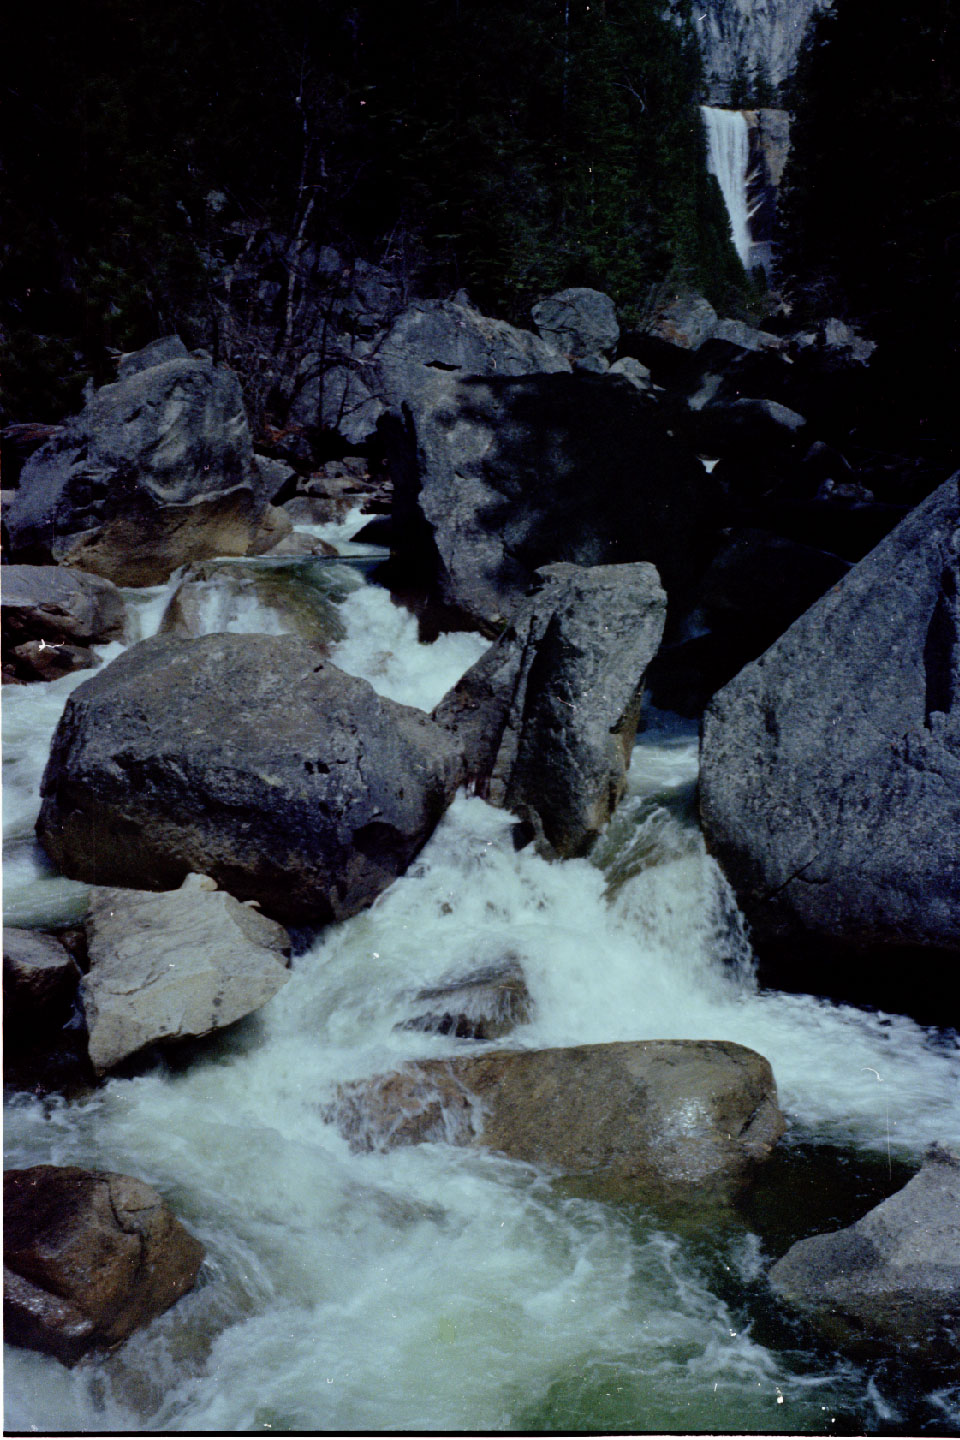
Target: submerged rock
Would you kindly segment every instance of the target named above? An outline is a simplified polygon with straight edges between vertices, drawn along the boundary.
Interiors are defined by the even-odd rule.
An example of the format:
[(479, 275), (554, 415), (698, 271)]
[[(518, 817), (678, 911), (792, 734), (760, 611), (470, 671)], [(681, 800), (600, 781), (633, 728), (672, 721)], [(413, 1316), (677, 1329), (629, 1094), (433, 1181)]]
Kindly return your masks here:
[(115, 1346), (169, 1308), (194, 1286), (205, 1249), (179, 1222), (154, 1190), (138, 1179), (119, 1174), (45, 1165), (4, 1172), (4, 1304), (5, 1340), (15, 1345), (40, 1350), (71, 1366), (90, 1348)]
[(769, 1064), (761, 1055), (731, 1042), (671, 1040), (589, 1045), (535, 1051), (499, 1052), (412, 1063), (392, 1074), (341, 1086), (328, 1113), (356, 1149), (388, 1149), (400, 1145), (435, 1141), (484, 1147), (565, 1175), (594, 1176), (619, 1186), (623, 1193), (679, 1195), (716, 1187), (721, 1191), (742, 1183), (755, 1163), (764, 1159), (785, 1129)]
[(6, 519), (14, 556), (66, 563), (130, 586), (158, 585), (185, 561), (223, 554), (246, 554), (253, 541), (272, 492), (272, 481), (256, 468), (238, 377), (201, 355), (191, 356), (175, 336), (124, 358), (117, 381), (98, 390), (83, 410), (28, 459)]
[(703, 720), (701, 810), (708, 845), (724, 867), (759, 944), (776, 953), (781, 972), (811, 983), (811, 967), (830, 961), (834, 981), (857, 971), (869, 985), (887, 956), (911, 960), (899, 986), (907, 1009), (911, 990), (953, 971), (960, 944), (960, 492), (956, 476), (943, 485), (811, 608), (767, 651), (716, 695)]
[(434, 714), (462, 746), (465, 777), (492, 803), (514, 811), (532, 823), (543, 850), (564, 857), (587, 852), (623, 794), (639, 714), (643, 673), (658, 649), (665, 621), (666, 599), (654, 567), (646, 564), (584, 567), (560, 563), (538, 570), (539, 591), (519, 604), (502, 636), (441, 701)]
[(161, 893), (94, 887), (86, 923), (89, 969), (80, 986), (87, 1024), (89, 1057), (98, 1075), (149, 1045), (206, 1035), (260, 1008), (290, 979), (285, 959), (291, 943), (284, 928), (218, 888), (211, 879), (193, 873), (177, 891)]
[(800, 1240), (769, 1271), (769, 1280), (775, 1294), (804, 1312), (831, 1340), (869, 1352), (890, 1344), (918, 1359), (960, 1359), (960, 1157), (935, 1145), (926, 1154), (922, 1168), (907, 1185), (847, 1229)]
[(43, 783), (38, 835), (64, 874), (93, 883), (148, 889), (176, 889), (190, 872), (208, 875), (236, 898), (257, 900), (266, 912), (290, 924), (319, 924), (349, 916), (368, 905), (401, 873), (428, 838), (455, 793), (457, 766), (454, 741), (422, 712), (378, 696), (370, 685), (337, 669), (315, 647), (292, 636), (212, 634), (192, 641), (160, 637), (137, 644), (71, 694), (55, 735)]
[(414, 1000), (430, 1004), (428, 1010), (403, 1024), (401, 1028), (477, 1040), (493, 1040), (503, 1036), (530, 1019), (532, 1002), (521, 965), (513, 956), (499, 963), (487, 966), (444, 984), (419, 991)]

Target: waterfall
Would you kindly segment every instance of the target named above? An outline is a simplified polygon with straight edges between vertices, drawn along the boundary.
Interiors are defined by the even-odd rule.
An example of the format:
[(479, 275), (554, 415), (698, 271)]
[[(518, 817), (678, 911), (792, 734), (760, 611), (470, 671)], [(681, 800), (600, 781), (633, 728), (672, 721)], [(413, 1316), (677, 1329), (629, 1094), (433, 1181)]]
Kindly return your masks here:
[(750, 220), (752, 212), (748, 201), (749, 159), (749, 130), (744, 112), (708, 106), (701, 106), (708, 139), (708, 169), (718, 180), (729, 216), (733, 242), (744, 268), (748, 270), (752, 243)]

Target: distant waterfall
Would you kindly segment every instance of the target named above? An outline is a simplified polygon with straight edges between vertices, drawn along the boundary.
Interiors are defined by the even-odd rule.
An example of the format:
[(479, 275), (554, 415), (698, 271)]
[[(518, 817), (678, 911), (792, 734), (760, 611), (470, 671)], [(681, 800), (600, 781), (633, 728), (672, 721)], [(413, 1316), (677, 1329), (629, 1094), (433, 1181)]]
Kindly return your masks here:
[(750, 269), (749, 259), (752, 243), (750, 224), (751, 213), (748, 198), (749, 158), (749, 135), (746, 117), (741, 111), (705, 106), (701, 106), (708, 139), (708, 170), (717, 177), (729, 216), (733, 242), (745, 269)]

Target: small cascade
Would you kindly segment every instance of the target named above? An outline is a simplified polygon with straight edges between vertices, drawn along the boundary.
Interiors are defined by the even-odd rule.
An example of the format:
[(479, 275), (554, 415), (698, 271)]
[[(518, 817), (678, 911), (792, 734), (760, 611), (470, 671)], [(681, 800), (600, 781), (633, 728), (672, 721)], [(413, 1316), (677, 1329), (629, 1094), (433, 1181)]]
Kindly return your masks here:
[(749, 129), (745, 112), (704, 105), (700, 106), (708, 136), (708, 169), (718, 180), (730, 220), (733, 243), (745, 268), (749, 270), (753, 240), (750, 223), (753, 210), (749, 198), (750, 164)]

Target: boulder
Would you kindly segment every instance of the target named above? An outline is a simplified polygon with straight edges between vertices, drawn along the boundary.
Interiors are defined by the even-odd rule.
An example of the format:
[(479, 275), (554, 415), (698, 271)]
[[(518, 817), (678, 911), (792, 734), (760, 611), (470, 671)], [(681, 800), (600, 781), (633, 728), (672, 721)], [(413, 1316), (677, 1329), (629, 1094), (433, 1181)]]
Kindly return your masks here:
[(370, 388), (357, 368), (347, 364), (336, 364), (321, 371), (316, 361), (311, 364), (308, 357), (308, 372), (303, 378), (288, 412), (288, 423), (334, 431), (349, 445), (358, 446), (368, 443), (375, 434), (378, 420), (387, 407)]
[(539, 591), (519, 604), (501, 637), (442, 700), (433, 717), (448, 729), (461, 747), (465, 779), (492, 803), (517, 812), (532, 824), (543, 852), (562, 857), (586, 854), (623, 794), (639, 713), (643, 673), (658, 649), (665, 621), (666, 599), (653, 565), (642, 564), (583, 568), (563, 563), (538, 570)]
[(650, 369), (634, 357), (625, 356), (611, 364), (607, 373), (611, 376), (619, 376), (625, 379), (637, 389), (643, 392), (648, 392), (653, 388)]
[(462, 612), (488, 633), (495, 634), (526, 590), (536, 569), (552, 562), (568, 562), (586, 566), (646, 561), (656, 565), (671, 601), (682, 606), (710, 552), (716, 523), (714, 483), (694, 456), (669, 434), (652, 403), (631, 385), (590, 374), (541, 374), (518, 378), (460, 378), (453, 372), (405, 406), (405, 419), (383, 427), (394, 486), (395, 546), (413, 570), (415, 583), (428, 586), (436, 599)]
[(912, 959), (900, 987), (905, 999), (922, 978), (953, 973), (960, 944), (960, 622), (957, 599), (960, 564), (960, 486), (956, 475), (947, 481), (795, 623), (771, 648), (716, 695), (704, 718), (701, 760), (701, 812), (708, 845), (727, 873), (759, 945), (776, 951), (782, 970), (802, 978), (806, 966), (828, 957), (836, 975), (845, 967), (876, 976), (884, 956)]
[(500, 1038), (531, 1019), (532, 1002), (521, 965), (515, 956), (507, 956), (501, 961), (481, 968), (450, 982), (418, 991), (414, 1002), (427, 1004), (429, 1008), (403, 1024), (400, 1028), (476, 1040), (491, 1040)]
[(5, 1340), (15, 1345), (40, 1350), (72, 1366), (88, 1349), (115, 1346), (172, 1306), (193, 1287), (205, 1253), (202, 1245), (183, 1227), (156, 1192), (140, 1180), (124, 1175), (48, 1165), (4, 1173), (4, 1304)]
[(250, 539), (247, 551), (248, 555), (255, 556), (271, 552), (293, 533), (294, 522), (282, 507), (276, 507), (271, 504), (265, 507), (257, 526)]
[(867, 1353), (890, 1347), (914, 1360), (960, 1360), (960, 1156), (934, 1145), (928, 1150), (922, 1167), (906, 1186), (848, 1228), (798, 1241), (769, 1271), (769, 1283), (778, 1297), (801, 1310), (833, 1342)]
[(55, 936), (38, 931), (5, 926), (3, 933), (3, 983), (4, 1023), (17, 1029), (55, 1028), (64, 1022), (76, 993), (80, 972), (75, 960)]
[(126, 585), (150, 585), (163, 582), (175, 568), (189, 560), (218, 554), (246, 554), (270, 496), (271, 486), (255, 465), (239, 383), (234, 375), (201, 355), (190, 355), (174, 336), (126, 359), (117, 382), (95, 392), (83, 411), (30, 457), (23, 469), (19, 489), (6, 517), (14, 557), (66, 563)]
[(89, 1057), (98, 1075), (150, 1045), (206, 1035), (262, 1007), (289, 979), (286, 959), (291, 941), (282, 926), (260, 914), (250, 901), (243, 905), (206, 877), (190, 874), (178, 891), (161, 893), (94, 887), (86, 923), (89, 969), (80, 986), (87, 1025)]
[(181, 579), (164, 612), (158, 632), (190, 639), (217, 632), (259, 630), (268, 633), (297, 634), (313, 643), (326, 645), (341, 640), (346, 632), (338, 602), (352, 588), (332, 575), (326, 583), (311, 583), (302, 575), (298, 561), (329, 552), (324, 542), (294, 535), (281, 542), (270, 559), (284, 560), (281, 548), (293, 540), (304, 542), (287, 552), (288, 564), (269, 564), (210, 561), (185, 567)]
[(194, 640), (159, 637), (139, 643), (72, 692), (55, 735), (43, 783), (38, 835), (63, 874), (92, 883), (147, 889), (175, 889), (191, 871), (208, 876), (239, 899), (257, 899), (267, 913), (294, 924), (322, 924), (362, 910), (403, 871), (431, 833), (454, 794), (457, 766), (453, 741), (423, 713), (380, 697), (366, 682), (339, 671), (314, 646), (290, 636), (213, 634)]
[(89, 647), (60, 643), (49, 643), (43, 639), (27, 641), (10, 649), (4, 657), (3, 668), (4, 683), (27, 683), (33, 681), (52, 681), (79, 670), (96, 667), (101, 663), (99, 657)]
[(531, 312), (535, 327), (543, 340), (556, 351), (566, 356), (575, 368), (602, 373), (609, 369), (609, 356), (615, 351), (620, 334), (615, 305), (609, 296), (595, 289), (577, 287), (564, 290), (535, 304)]
[(106, 643), (123, 638), (126, 612), (123, 597), (113, 583), (101, 577), (55, 566), (11, 565), (4, 566), (2, 589), (0, 593), (0, 613), (4, 643), (13, 646), (28, 640), (43, 640), (54, 643), (77, 642), (83, 645)]
[(329, 1113), (356, 1150), (371, 1150), (432, 1141), (481, 1146), (562, 1174), (594, 1177), (624, 1192), (673, 1195), (733, 1187), (745, 1181), (753, 1164), (765, 1158), (785, 1128), (768, 1062), (755, 1052), (726, 1041), (656, 1040), (465, 1056), (409, 1063), (393, 1074), (341, 1086)]
[(696, 294), (683, 294), (672, 298), (658, 308), (656, 313), (647, 326), (647, 333), (659, 340), (683, 350), (695, 351), (715, 334), (719, 320), (717, 313), (711, 304), (703, 297)]

